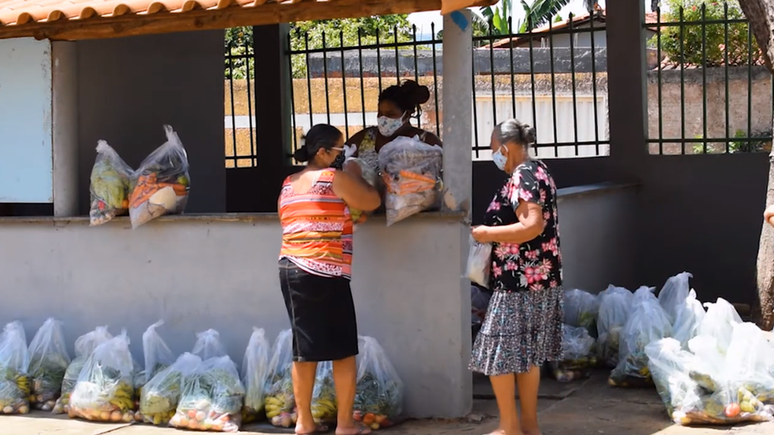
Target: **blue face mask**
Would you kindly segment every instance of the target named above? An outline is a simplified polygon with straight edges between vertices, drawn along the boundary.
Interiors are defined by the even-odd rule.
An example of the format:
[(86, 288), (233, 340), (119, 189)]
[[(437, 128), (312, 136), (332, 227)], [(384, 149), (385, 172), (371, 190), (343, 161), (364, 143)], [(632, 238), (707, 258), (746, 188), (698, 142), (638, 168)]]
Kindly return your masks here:
[(502, 153), (503, 149), (502, 145), (496, 152), (492, 154), (492, 159), (497, 168), (501, 170), (501, 171), (505, 171), (505, 167), (507, 162), (507, 156), (506, 156)]

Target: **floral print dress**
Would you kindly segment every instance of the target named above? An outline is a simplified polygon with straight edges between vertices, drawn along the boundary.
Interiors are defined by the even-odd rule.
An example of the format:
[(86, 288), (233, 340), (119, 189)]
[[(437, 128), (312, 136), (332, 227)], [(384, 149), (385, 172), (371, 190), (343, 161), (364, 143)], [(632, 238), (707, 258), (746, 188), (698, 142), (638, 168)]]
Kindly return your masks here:
[(518, 222), (516, 211), (520, 201), (538, 203), (542, 208), (545, 225), (544, 231), (533, 240), (521, 244), (493, 243), (491, 288), (494, 290), (484, 322), (473, 346), (470, 369), (491, 376), (528, 372), (532, 366), (541, 366), (544, 362), (561, 360), (562, 354), (561, 342), (563, 317), (562, 306), (562, 267), (557, 206), (557, 190), (545, 164), (536, 160), (530, 160), (520, 165), (497, 193), (488, 208), (484, 221), (487, 226), (511, 225)]

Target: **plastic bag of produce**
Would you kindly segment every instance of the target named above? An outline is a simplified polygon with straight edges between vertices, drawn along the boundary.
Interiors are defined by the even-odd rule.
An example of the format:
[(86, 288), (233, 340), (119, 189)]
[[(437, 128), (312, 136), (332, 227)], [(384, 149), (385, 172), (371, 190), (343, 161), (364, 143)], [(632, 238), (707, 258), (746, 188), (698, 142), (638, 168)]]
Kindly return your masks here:
[(29, 412), (29, 397), (31, 393), (31, 380), (28, 374), (28, 370), (30, 361), (25, 332), (20, 322), (14, 321), (6, 325), (0, 338), (0, 408), (3, 414), (25, 414)]
[(75, 342), (75, 357), (68, 366), (63, 378), (62, 385), (61, 394), (55, 405), (53, 412), (57, 414), (65, 413), (69, 412), (69, 401), (71, 393), (77, 383), (78, 377), (86, 361), (97, 346), (113, 338), (108, 331), (106, 326), (101, 326), (90, 332), (79, 337)]
[(649, 288), (643, 287), (636, 291), (633, 301), (633, 310), (622, 331), (619, 349), (619, 363), (610, 375), (609, 382), (612, 386), (625, 387), (639, 387), (648, 386), (652, 384), (645, 347), (652, 342), (671, 336), (672, 332), (672, 326), (669, 317)]
[(220, 340), (219, 333), (213, 329), (209, 329), (207, 330), (196, 334), (197, 340), (194, 345), (192, 352), (193, 354), (199, 356), (204, 362), (212, 358), (226, 356), (227, 354), (225, 347), (222, 344)]
[(242, 422), (247, 423), (252, 422), (257, 420), (264, 415), (265, 393), (265, 389), (268, 373), (270, 345), (266, 337), (264, 329), (254, 328), (243, 359), (241, 378), (246, 391), (244, 407), (242, 409)]
[(269, 362), (265, 396), (265, 405), (266, 415), (273, 426), (289, 428), (294, 423), (295, 417), (294, 413), (295, 403), (291, 374), (292, 364), (292, 331), (288, 329), (279, 333), (273, 345), (271, 358)]
[(172, 365), (157, 372), (151, 380), (147, 382), (142, 390), (140, 399), (139, 414), (144, 422), (158, 426), (167, 425), (175, 414), (182, 394), (183, 379), (194, 373), (200, 366), (202, 361), (199, 357), (189, 353), (184, 353)]
[(133, 173), (132, 169), (123, 161), (115, 150), (104, 140), (100, 140), (96, 149), (97, 154), (90, 178), (90, 196), (91, 200), (90, 211), (90, 225), (94, 226), (103, 224), (111, 220), (116, 216), (127, 214), (129, 206), (129, 197), (131, 190), (131, 184), (130, 180)]
[(359, 339), (358, 372), (354, 410), (354, 418), (374, 430), (389, 427), (401, 420), (404, 386), (383, 349), (375, 338), (362, 336)]
[(706, 313), (694, 290), (690, 290), (688, 296), (681, 304), (677, 306), (676, 315), (673, 325), (673, 338), (679, 341), (686, 350), (688, 342), (698, 334), (699, 327)]
[(678, 310), (688, 296), (690, 290), (689, 281), (692, 276), (689, 272), (683, 272), (668, 279), (659, 293), (658, 298), (659, 302), (668, 315), (671, 321), (674, 322), (676, 318)]
[[(368, 183), (373, 186), (379, 188), (379, 178), (376, 171), (362, 159), (348, 156), (345, 162), (353, 162), (359, 166), (362, 178)], [(360, 210), (354, 209), (350, 209), (351, 218), (355, 224), (362, 223), (366, 221), (368, 214)]]
[(222, 356), (203, 361), (192, 374), (183, 378), (183, 392), (175, 414), (170, 421), (171, 426), (183, 429), (208, 431), (229, 432), (237, 432), (241, 424), (241, 410), (245, 394), (245, 390), (239, 378), (239, 374), (233, 361), (227, 356)]
[(86, 361), (71, 395), (69, 415), (92, 421), (130, 422), (134, 420), (134, 392), (132, 375), (133, 367), (132, 357), (129, 348), (129, 339), (124, 330), (121, 334), (99, 345)]
[[(167, 345), (158, 333), (156, 329), (164, 324), (162, 319), (147, 328), (142, 337), (145, 367), (143, 370), (136, 370), (134, 377), (134, 385), (136, 392), (136, 407), (139, 407), (139, 401), (142, 394), (142, 387), (159, 372), (165, 369), (174, 363), (175, 359), (174, 355)], [(139, 368), (139, 364), (135, 364), (135, 369)]]
[(483, 323), (489, 304), (491, 298), (491, 294), (483, 291), (478, 287), (471, 285), (471, 320), (473, 325), (475, 325)]
[(593, 369), (597, 365), (596, 355), (594, 355), (594, 350), (595, 340), (590, 335), (588, 331), (585, 327), (576, 327), (564, 324), (562, 337), (563, 359), (562, 361), (551, 363), (552, 372), (555, 379), (561, 382), (568, 382), (573, 380), (586, 378), (590, 377)]
[(575, 327), (583, 327), (587, 329), (589, 333), (596, 334), (597, 332), (595, 323), (599, 310), (599, 300), (597, 296), (585, 291), (577, 289), (563, 291), (563, 300), (564, 322), (568, 325)]
[(384, 183), (386, 188), (385, 199), (385, 204), (388, 226), (421, 212), (433, 208), (439, 204), (440, 178), (443, 161), (443, 153), (441, 147), (425, 144), (417, 137), (398, 137), (382, 147), (378, 157)]
[(724, 354), (731, 343), (731, 338), (734, 325), (742, 323), (741, 318), (731, 304), (722, 298), (718, 298), (716, 303), (706, 303), (707, 311), (698, 328), (698, 335), (713, 337), (717, 340), (720, 351)]
[(607, 367), (613, 367), (617, 366), (619, 358), (618, 354), (620, 337), (621, 331), (628, 318), (633, 295), (628, 289), (612, 286), (610, 286), (598, 296), (599, 300), (599, 312), (597, 320), (597, 329), (598, 333), (597, 346), (598, 359)]
[(705, 393), (696, 382), (689, 375), (690, 367), (695, 364), (696, 356), (683, 349), (680, 342), (671, 338), (665, 338), (648, 344), (645, 348), (645, 353), (648, 359), (648, 367), (657, 390), (665, 406), (670, 417), (676, 424), (692, 424), (691, 416), (701, 412), (703, 408), (702, 397)]
[(132, 176), (133, 189), (129, 201), (129, 211), (132, 227), (136, 228), (160, 216), (167, 214), (178, 214), (184, 211), (187, 201), (190, 187), (189, 166), (186, 152), (176, 132), (169, 125), (164, 126), (167, 142), (155, 150), (143, 161), (138, 169)]
[(333, 369), (331, 360), (318, 363), (314, 389), (312, 398), (311, 409), (314, 420), (318, 423), (332, 423), (336, 421), (337, 411), (337, 405), (334, 381), (333, 378)]
[(489, 288), (490, 284), (490, 273), (492, 261), (491, 257), (492, 253), (492, 244), (488, 243), (479, 243), (471, 236), (469, 237), (470, 247), (467, 265), (467, 277), (473, 282), (485, 288)]
[(45, 411), (52, 411), (61, 393), (62, 387), (62, 382), (70, 360), (66, 347), (62, 325), (59, 321), (49, 317), (34, 336), (29, 347), (30, 362), (29, 373), (32, 379), (31, 407)]

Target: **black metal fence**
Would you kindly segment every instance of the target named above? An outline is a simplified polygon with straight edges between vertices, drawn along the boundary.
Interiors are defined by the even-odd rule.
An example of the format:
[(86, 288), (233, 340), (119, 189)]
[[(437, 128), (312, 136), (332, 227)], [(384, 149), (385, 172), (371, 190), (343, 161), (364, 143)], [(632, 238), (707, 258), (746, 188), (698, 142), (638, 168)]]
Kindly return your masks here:
[(658, 10), (649, 16), (644, 24), (645, 28), (657, 28), (658, 32), (649, 40), (649, 46), (656, 51), (658, 63), (648, 74), (649, 150), (651, 154), (715, 154), (770, 151), (772, 135), (772, 77), (763, 64), (763, 59), (746, 19), (736, 3), (689, 2), (666, 11)]

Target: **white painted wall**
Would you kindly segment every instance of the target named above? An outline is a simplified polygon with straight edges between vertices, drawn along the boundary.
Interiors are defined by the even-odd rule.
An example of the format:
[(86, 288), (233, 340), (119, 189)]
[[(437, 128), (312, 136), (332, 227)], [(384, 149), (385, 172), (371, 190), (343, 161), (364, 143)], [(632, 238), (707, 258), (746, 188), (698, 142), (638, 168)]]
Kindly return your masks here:
[(0, 40), (0, 202), (35, 203), (53, 203), (52, 122), (52, 76), (51, 45), (49, 41), (37, 41), (31, 37)]

